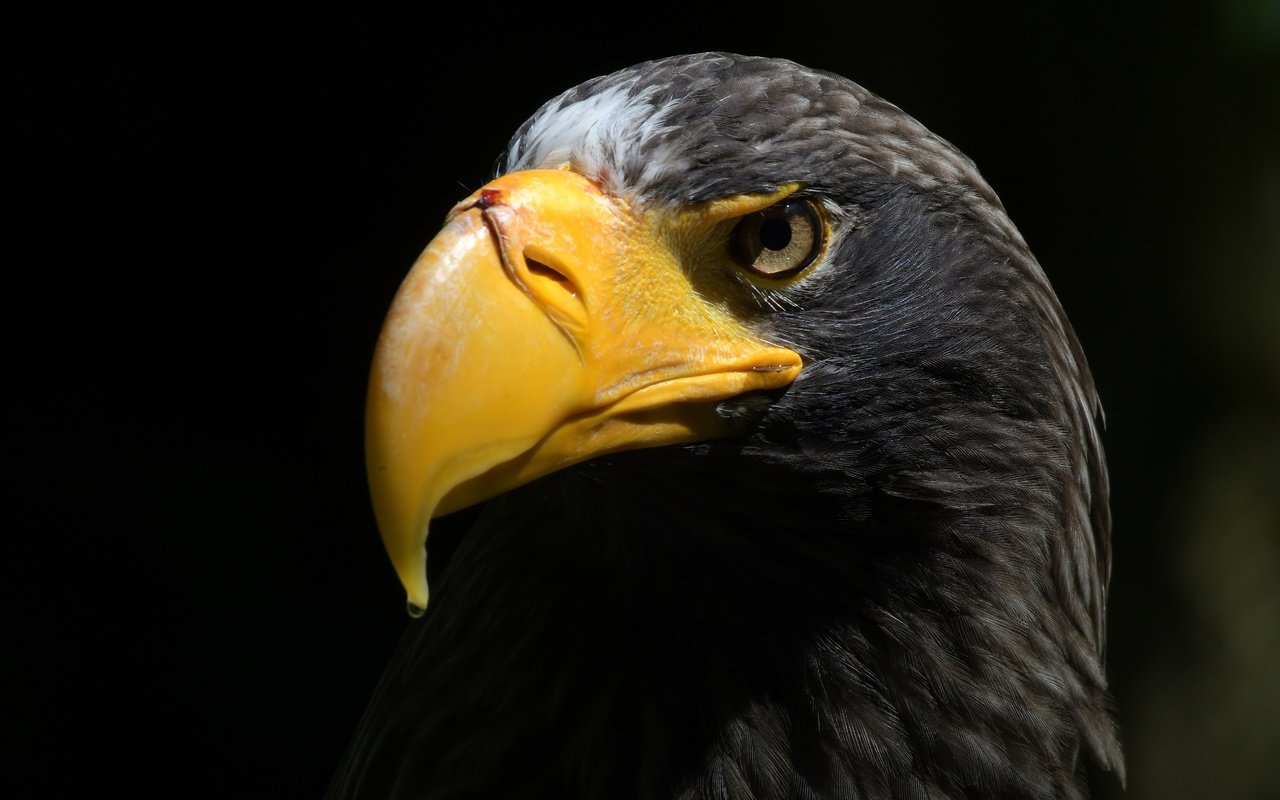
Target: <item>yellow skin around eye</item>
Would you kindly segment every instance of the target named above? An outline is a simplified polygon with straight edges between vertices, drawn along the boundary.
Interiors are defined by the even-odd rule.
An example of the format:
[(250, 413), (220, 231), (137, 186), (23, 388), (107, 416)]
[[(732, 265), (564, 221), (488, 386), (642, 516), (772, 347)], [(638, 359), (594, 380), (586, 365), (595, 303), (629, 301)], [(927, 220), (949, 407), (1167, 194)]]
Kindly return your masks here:
[[(660, 240), (693, 272), (705, 269), (731, 269), (762, 289), (778, 289), (789, 285), (804, 277), (822, 258), (829, 243), (829, 218), (820, 204), (809, 199), (789, 200), (803, 185), (791, 182), (770, 193), (737, 195), (679, 209), (673, 213), (660, 214), (661, 224), (653, 227), (653, 236)], [(801, 269), (778, 267), (769, 271), (755, 268), (743, 258), (734, 254), (733, 238), (739, 225), (748, 217), (789, 203), (802, 204), (805, 211), (797, 215), (802, 220), (806, 217), (812, 221), (814, 242), (812, 257)]]

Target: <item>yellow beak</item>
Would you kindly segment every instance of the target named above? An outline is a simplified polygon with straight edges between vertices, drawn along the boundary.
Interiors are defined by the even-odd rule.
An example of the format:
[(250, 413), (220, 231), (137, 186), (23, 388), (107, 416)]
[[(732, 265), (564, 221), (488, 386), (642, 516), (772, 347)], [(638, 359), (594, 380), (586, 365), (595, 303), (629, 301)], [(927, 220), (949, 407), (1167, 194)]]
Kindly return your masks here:
[(569, 170), (538, 170), (502, 176), (459, 204), (405, 279), (393, 303), (377, 344), (369, 387), (366, 432), (367, 464), (374, 508), (383, 540), (413, 610), (427, 606), (426, 541), (430, 519), (484, 500), (556, 470), (606, 453), (723, 437), (734, 433), (713, 413), (717, 402), (748, 391), (781, 387), (794, 380), (802, 364), (797, 353), (761, 342), (726, 308), (696, 292), (686, 261), (687, 240), (732, 211), (723, 203), (675, 220), (671, 212), (644, 213)]

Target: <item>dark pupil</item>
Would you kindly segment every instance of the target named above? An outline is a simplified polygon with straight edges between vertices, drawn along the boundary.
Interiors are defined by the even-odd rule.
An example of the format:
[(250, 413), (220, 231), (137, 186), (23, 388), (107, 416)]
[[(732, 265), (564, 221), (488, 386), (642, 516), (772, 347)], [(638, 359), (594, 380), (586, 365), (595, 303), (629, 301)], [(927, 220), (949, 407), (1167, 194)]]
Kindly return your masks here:
[(760, 241), (765, 248), (776, 251), (784, 249), (790, 243), (792, 235), (790, 225), (787, 219), (783, 217), (775, 217), (764, 220), (760, 229)]

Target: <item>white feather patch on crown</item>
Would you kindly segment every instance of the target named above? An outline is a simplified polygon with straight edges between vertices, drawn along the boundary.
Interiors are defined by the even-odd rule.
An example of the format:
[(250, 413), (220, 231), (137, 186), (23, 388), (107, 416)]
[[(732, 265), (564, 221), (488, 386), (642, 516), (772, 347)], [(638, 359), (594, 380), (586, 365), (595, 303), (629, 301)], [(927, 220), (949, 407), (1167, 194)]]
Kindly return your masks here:
[(661, 178), (687, 169), (688, 165), (674, 142), (655, 142), (658, 137), (673, 130), (675, 126), (666, 124), (666, 116), (678, 103), (674, 98), (657, 108), (653, 99), (658, 87), (650, 87), (629, 97), (634, 81), (627, 81), (564, 106), (564, 94), (549, 103), (533, 118), (528, 130), (510, 145), (506, 160), (507, 170), (557, 168), (567, 163), (575, 171), (598, 182), (604, 190), (615, 194), (632, 193)]

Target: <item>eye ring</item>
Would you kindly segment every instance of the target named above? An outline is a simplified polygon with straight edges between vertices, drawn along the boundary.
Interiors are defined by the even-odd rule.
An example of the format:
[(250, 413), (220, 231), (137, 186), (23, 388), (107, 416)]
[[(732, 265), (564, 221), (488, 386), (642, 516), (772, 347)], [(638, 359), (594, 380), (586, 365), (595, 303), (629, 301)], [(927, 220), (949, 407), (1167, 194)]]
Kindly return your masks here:
[(796, 276), (813, 263), (824, 249), (827, 228), (818, 209), (811, 201), (801, 199), (783, 202), (743, 217), (737, 222), (730, 235), (729, 248), (733, 261), (756, 277), (772, 280), (787, 279)]

